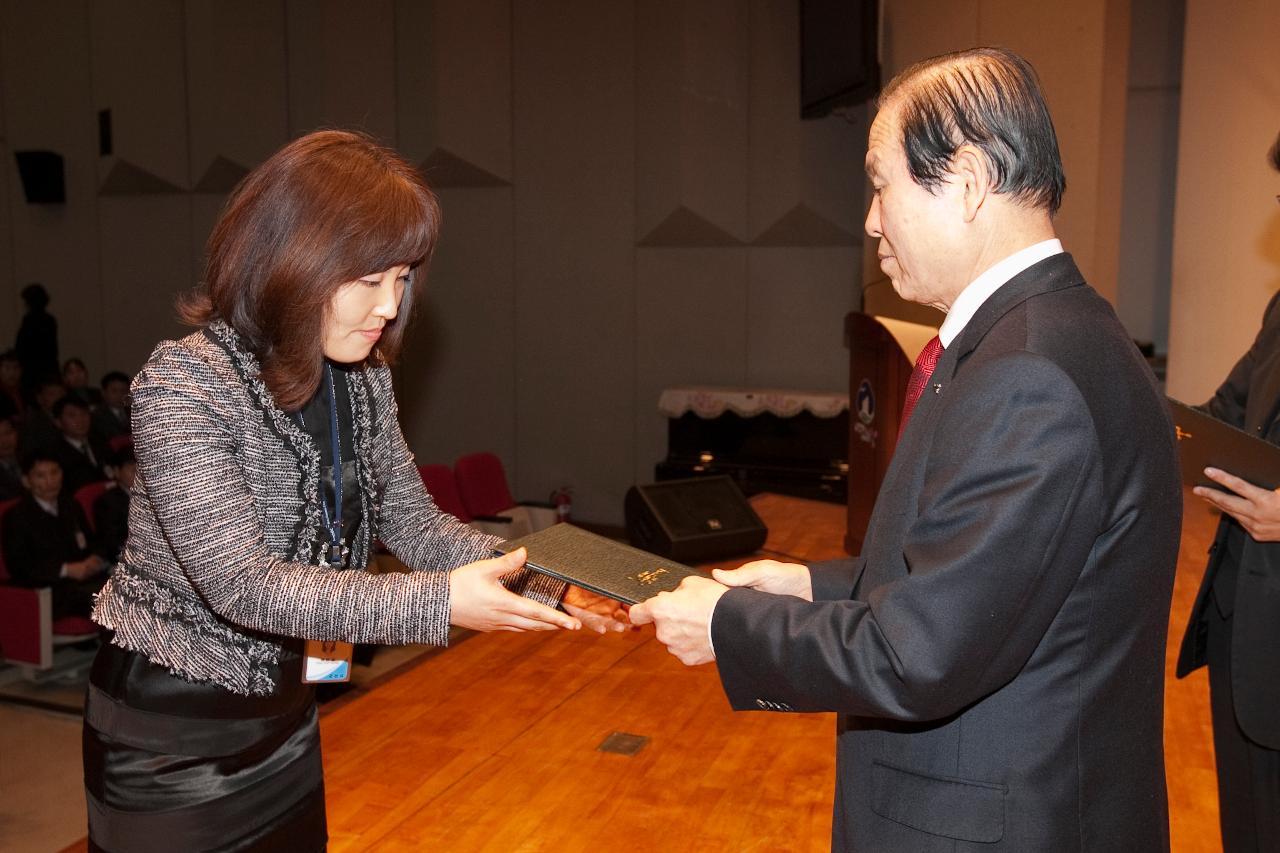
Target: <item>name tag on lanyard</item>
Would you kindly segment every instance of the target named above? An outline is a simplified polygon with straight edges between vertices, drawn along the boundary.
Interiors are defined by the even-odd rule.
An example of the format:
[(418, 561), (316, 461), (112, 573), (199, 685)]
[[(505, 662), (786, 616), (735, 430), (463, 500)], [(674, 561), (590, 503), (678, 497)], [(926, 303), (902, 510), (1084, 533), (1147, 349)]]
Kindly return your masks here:
[(350, 680), (352, 667), (353, 645), (347, 642), (307, 640), (305, 644), (305, 662), (303, 670), (303, 683), (313, 684), (319, 683), (346, 682)]

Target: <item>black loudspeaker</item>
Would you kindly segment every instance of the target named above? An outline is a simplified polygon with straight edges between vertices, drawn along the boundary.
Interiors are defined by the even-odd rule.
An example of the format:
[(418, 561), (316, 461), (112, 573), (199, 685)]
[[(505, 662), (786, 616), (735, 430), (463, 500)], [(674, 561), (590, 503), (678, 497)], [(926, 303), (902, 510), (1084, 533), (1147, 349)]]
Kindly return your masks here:
[(14, 152), (27, 204), (61, 204), (66, 202), (63, 157), (52, 151), (27, 150)]
[(632, 487), (625, 496), (624, 511), (627, 534), (632, 546), (687, 564), (752, 553), (764, 545), (768, 530), (732, 479), (728, 475), (665, 481)]

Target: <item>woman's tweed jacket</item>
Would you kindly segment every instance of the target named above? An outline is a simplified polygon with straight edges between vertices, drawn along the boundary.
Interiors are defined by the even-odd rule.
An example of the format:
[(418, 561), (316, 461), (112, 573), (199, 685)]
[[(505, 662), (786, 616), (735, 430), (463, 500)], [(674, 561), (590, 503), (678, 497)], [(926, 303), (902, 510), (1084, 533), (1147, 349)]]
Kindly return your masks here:
[[(351, 566), (367, 566), (372, 541), (379, 539), (414, 572), (381, 574), (329, 568), (321, 559), (320, 455), (312, 439), (278, 408), (259, 375), (258, 363), (227, 324), (216, 322), (202, 332), (159, 344), (132, 384), (132, 414), (137, 474), (129, 515), (129, 537), (120, 562), (97, 600), (92, 618), (114, 632), (114, 642), (191, 681), (212, 682), (241, 695), (268, 695), (274, 688), (268, 667), (277, 662), (283, 640), (293, 637), (354, 642), (447, 644), (450, 615), (448, 570), (490, 555), (497, 538), (483, 535), (438, 509), (426, 492), (399, 426), (390, 373), (385, 366), (354, 369), (348, 372), (363, 520), (352, 546)], [(522, 570), (506, 585), (553, 605), (564, 586)]]

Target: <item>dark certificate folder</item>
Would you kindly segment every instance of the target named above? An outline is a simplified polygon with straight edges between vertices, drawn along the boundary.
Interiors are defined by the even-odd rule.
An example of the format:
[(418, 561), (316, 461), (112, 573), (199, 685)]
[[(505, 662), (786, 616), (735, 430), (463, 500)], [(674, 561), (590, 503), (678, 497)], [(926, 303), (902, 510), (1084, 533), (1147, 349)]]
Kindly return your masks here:
[(664, 591), (674, 590), (684, 577), (694, 575), (706, 577), (704, 573), (690, 567), (597, 535), (567, 523), (560, 523), (529, 535), (501, 543), (495, 550), (503, 554), (524, 546), (527, 550), (527, 567), (531, 569), (627, 604), (635, 604)]
[(1280, 485), (1280, 446), (1274, 445), (1199, 410), (1169, 397), (1170, 410), (1175, 426), (1184, 483), (1190, 485), (1207, 486), (1220, 489), (1224, 488), (1203, 475), (1205, 467), (1218, 468), (1263, 488), (1273, 489)]

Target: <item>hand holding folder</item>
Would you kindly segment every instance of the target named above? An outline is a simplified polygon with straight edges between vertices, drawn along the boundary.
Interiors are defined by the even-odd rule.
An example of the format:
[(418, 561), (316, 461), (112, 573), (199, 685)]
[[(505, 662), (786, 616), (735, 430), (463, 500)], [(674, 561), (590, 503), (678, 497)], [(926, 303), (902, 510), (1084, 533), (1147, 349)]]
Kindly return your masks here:
[(526, 548), (528, 568), (625, 604), (635, 604), (663, 591), (674, 590), (685, 576), (707, 576), (690, 567), (597, 535), (563, 522), (524, 537), (502, 542), (496, 550), (505, 554), (521, 547)]

